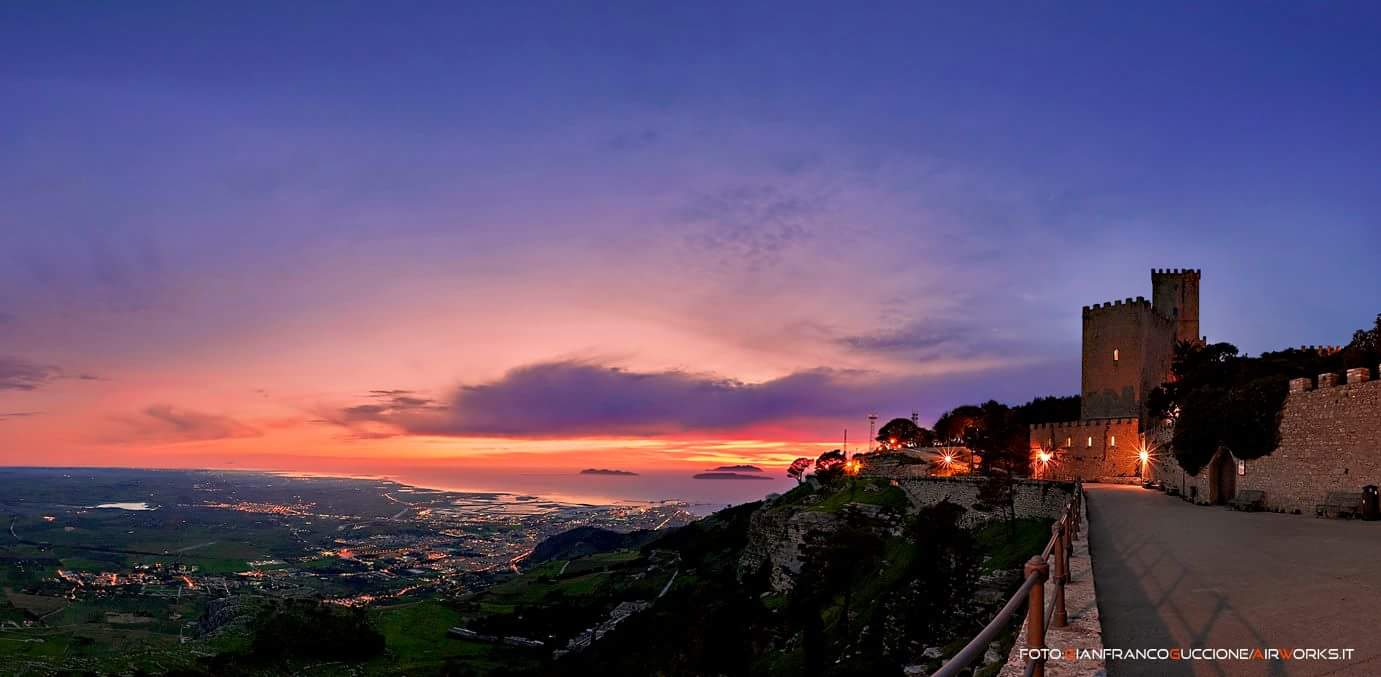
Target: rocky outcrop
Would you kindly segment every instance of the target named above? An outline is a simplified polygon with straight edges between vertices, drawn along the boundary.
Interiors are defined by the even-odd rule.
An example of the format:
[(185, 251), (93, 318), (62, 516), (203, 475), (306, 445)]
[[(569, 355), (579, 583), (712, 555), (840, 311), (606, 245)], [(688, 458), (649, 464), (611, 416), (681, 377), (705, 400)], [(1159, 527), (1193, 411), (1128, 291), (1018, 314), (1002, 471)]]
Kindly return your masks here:
[(771, 588), (777, 592), (790, 591), (802, 564), (802, 549), (809, 534), (815, 532), (829, 533), (839, 528), (840, 520), (836, 514), (785, 507), (758, 510), (751, 518), (748, 542), (738, 562), (738, 576), (742, 579), (756, 575), (767, 566)]

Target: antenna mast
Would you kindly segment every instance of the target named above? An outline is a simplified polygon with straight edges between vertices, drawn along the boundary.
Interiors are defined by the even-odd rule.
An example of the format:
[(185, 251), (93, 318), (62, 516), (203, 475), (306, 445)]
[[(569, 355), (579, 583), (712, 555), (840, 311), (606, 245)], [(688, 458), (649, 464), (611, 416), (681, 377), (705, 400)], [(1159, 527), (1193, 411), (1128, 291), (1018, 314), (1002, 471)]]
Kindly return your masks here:
[(879, 417), (876, 413), (870, 413), (867, 417), (869, 424), (869, 428), (868, 449), (869, 453), (873, 452), (873, 445), (876, 437), (875, 430), (875, 424)]

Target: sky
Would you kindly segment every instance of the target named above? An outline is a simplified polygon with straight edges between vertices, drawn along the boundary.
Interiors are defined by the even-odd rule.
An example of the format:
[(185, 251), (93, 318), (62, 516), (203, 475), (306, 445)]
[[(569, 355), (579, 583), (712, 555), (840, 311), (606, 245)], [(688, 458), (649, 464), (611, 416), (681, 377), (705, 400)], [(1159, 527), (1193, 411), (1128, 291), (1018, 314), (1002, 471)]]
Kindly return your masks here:
[(1080, 306), (1150, 293), (1150, 268), (1202, 268), (1202, 331), (1252, 352), (1295, 345), (1344, 343), (1380, 311), (1381, 190), (1381, 7), (1374, 3), (802, 3), (114, 3), (0, 4), (0, 464), (231, 467), (367, 473), (403, 467), (492, 475), (602, 467), (677, 473), (731, 463), (782, 464), (865, 436), (866, 415), (934, 417), (958, 403), (1077, 393)]

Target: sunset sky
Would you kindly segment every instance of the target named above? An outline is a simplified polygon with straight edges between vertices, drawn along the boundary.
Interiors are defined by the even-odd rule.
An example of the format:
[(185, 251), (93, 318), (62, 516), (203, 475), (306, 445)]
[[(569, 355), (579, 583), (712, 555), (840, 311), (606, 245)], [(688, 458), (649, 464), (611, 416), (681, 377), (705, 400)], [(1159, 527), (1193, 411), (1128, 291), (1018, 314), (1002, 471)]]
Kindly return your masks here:
[(1290, 345), (1341, 343), (1381, 311), (1381, 5), (1374, 3), (1242, 3), (1238, 10), (1198, 3), (948, 3), (956, 8), (788, 3), (28, 3), (0, 5), (0, 464), (234, 467), (370, 473), (398, 464), (514, 469), (698, 469), (732, 461), (779, 465), (829, 448), (845, 426), (861, 445), (868, 411), (932, 420), (947, 407), (991, 397), (1011, 402), (1078, 391), (1080, 305), (1149, 294), (1151, 267), (1203, 268), (1203, 331), (1253, 352)]

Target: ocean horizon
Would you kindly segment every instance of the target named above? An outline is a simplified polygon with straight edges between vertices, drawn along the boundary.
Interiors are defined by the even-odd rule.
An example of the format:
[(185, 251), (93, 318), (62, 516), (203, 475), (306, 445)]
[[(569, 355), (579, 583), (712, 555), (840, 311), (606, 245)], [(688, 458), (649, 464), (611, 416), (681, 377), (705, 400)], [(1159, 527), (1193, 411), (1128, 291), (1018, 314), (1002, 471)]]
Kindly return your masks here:
[(778, 473), (764, 472), (765, 479), (695, 479), (693, 475), (713, 469), (639, 471), (634, 475), (593, 475), (565, 469), (534, 469), (521, 472), (506, 472), (489, 469), (419, 467), (407, 466), (365, 473), (311, 471), (277, 467), (250, 468), (230, 467), (22, 466), (0, 466), (11, 469), (37, 469), (74, 471), (123, 470), (258, 473), (291, 477), (311, 477), (391, 481), (414, 488), (444, 491), (532, 496), (561, 503), (597, 505), (675, 501), (686, 503), (690, 511), (702, 516), (729, 506), (760, 500), (771, 494), (784, 492), (796, 485), (794, 481)]

